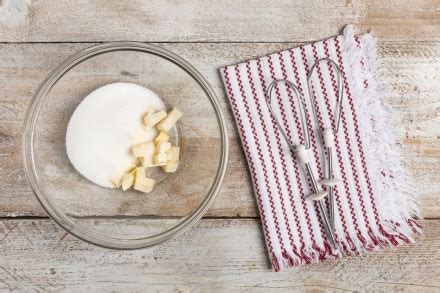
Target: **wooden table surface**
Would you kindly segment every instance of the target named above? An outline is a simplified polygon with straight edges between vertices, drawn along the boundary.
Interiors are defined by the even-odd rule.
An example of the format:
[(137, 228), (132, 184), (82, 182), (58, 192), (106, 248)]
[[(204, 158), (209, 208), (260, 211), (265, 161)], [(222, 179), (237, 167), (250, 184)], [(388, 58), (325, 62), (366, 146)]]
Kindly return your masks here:
[[(0, 291), (146, 291), (260, 291), (265, 292), (287, 289), (313, 292), (354, 290), (431, 292), (440, 291), (440, 0), (395, 1), (351, 0), (319, 1), (202, 1), (117, 1), (88, 1), (82, 0), (62, 1), (2, 0), (0, 9)], [(95, 43), (129, 40), (155, 43), (180, 55), (194, 65), (213, 86), (227, 118), (230, 146), (229, 166), (222, 190), (210, 210), (196, 227), (177, 238), (151, 249), (132, 251), (116, 251), (100, 248), (81, 241), (67, 233), (50, 220), (35, 198), (24, 175), (21, 156), (21, 132), (24, 115), (33, 94), (46, 75), (66, 57)], [(395, 125), (417, 187), (417, 196), (422, 210), (424, 232), (413, 245), (357, 257), (348, 257), (338, 261), (297, 268), (275, 273), (270, 270), (253, 193), (236, 130), (218, 71), (221, 66), (337, 34), (347, 24), (354, 24), (357, 33), (372, 31), (379, 39), (379, 51), (389, 89), (387, 100), (395, 111)]]

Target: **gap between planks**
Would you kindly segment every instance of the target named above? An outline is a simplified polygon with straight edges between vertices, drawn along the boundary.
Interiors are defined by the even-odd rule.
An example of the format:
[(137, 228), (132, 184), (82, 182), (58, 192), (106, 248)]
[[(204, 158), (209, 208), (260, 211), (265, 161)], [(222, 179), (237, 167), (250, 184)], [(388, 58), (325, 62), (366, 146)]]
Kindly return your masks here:
[[(80, 41), (13, 41), (10, 42), (6, 41), (0, 41), (0, 44), (5, 45), (11, 45), (54, 44), (101, 44), (126, 41), (131, 42), (145, 43), (156, 44), (301, 44), (305, 44), (312, 43), (332, 37), (330, 34), (328, 37), (320, 39), (312, 40), (302, 40), (280, 41), (266, 41), (262, 40), (252, 41), (170, 41), (148, 40), (132, 40), (110, 41), (100, 41), (96, 40)], [(397, 44), (402, 43), (419, 44), (423, 44), (436, 43), (440, 44), (440, 41), (430, 40), (384, 40), (378, 37), (378, 41), (382, 43)], [(369, 32), (366, 31), (356, 35), (361, 35)], [(376, 36), (373, 31), (372, 35)]]
[[(176, 219), (182, 217), (176, 216), (157, 216), (155, 215), (151, 216), (146, 215), (142, 216), (72, 216), (72, 218), (79, 219)], [(230, 216), (224, 215), (226, 216), (203, 216), (200, 220), (206, 219), (207, 220), (240, 220), (259, 219), (259, 216), (242, 216), (244, 217), (236, 216)], [(48, 216), (1, 216), (0, 221), (7, 220), (45, 220), (52, 219)], [(440, 217), (428, 217), (424, 218), (418, 219), (419, 220), (433, 221), (440, 220)]]

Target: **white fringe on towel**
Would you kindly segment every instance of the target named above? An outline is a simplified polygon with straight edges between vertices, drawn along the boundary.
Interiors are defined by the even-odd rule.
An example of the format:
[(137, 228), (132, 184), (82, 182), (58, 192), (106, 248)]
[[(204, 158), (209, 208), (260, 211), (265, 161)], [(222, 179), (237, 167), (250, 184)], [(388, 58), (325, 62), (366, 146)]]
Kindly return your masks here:
[[(377, 53), (377, 39), (370, 34), (366, 34), (359, 37), (354, 36), (353, 28), (350, 24), (344, 30), (343, 34), (346, 40), (343, 51), (352, 52), (346, 60), (352, 69), (348, 77), (353, 88), (354, 96), (364, 97), (358, 100), (359, 104), (360, 121), (374, 121), (374, 123), (367, 123), (363, 125), (364, 131), (361, 132), (362, 138), (366, 146), (367, 163), (373, 174), (383, 174), (375, 179), (380, 182), (372, 184), (375, 190), (376, 198), (383, 225), (391, 231), (397, 232), (396, 227), (400, 226), (400, 231), (413, 243), (413, 227), (406, 222), (420, 217), (419, 205), (416, 199), (415, 189), (403, 153), (403, 145), (398, 141), (396, 132), (393, 128), (392, 110), (385, 102), (386, 85), (382, 83), (381, 65)], [(362, 51), (352, 49), (358, 44), (350, 41), (357, 38), (361, 45)], [(361, 75), (355, 74), (358, 69), (361, 63)], [(362, 78), (368, 81), (368, 87), (364, 86)], [(414, 225), (415, 229), (420, 233), (420, 226)]]

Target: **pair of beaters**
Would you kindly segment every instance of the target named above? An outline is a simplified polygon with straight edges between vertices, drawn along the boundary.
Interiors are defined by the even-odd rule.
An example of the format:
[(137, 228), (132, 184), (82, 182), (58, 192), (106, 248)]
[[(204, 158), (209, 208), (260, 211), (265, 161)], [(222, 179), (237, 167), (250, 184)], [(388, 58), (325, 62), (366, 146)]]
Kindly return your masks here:
[[(335, 217), (334, 188), (339, 181), (333, 177), (333, 155), (335, 143), (335, 136), (338, 132), (341, 118), (342, 108), (342, 103), (344, 91), (340, 68), (334, 61), (329, 58), (323, 58), (316, 61), (311, 67), (307, 77), (308, 90), (315, 123), (320, 135), (318, 135), (322, 148), (323, 157), (326, 157), (326, 167), (325, 178), (318, 182), (311, 166), (311, 157), (308, 152), (311, 146), (310, 141), (309, 127), (308, 123), (305, 100), (296, 86), (290, 81), (286, 79), (277, 79), (271, 82), (267, 88), (266, 97), (267, 106), (283, 137), (286, 141), (288, 145), (295, 153), (302, 165), (311, 183), (312, 187), (314, 193), (308, 196), (309, 199), (317, 202), (321, 216), (322, 217), (327, 238), (331, 246), (336, 250), (338, 249), (335, 239)], [(295, 144), (290, 140), (272, 108), (271, 98), (273, 89), (279, 83), (283, 83), (294, 91), (298, 104), (304, 143)], [(320, 122), (318, 118), (318, 104), (312, 86), (312, 76), (319, 63), (326, 61), (336, 71), (337, 85), (337, 98), (333, 115), (333, 119), (331, 119), (332, 126), (325, 128)], [(324, 200), (328, 195), (329, 212), (326, 211), (326, 206)], [(325, 190), (321, 188), (324, 186)]]

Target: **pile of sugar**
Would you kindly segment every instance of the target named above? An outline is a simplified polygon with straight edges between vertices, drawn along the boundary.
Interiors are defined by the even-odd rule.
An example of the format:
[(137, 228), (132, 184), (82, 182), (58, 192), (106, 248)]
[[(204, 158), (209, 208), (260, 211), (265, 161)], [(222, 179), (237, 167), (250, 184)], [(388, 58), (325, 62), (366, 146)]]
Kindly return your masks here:
[(121, 174), (130, 163), (135, 163), (137, 159), (130, 155), (134, 137), (142, 133), (144, 137), (155, 137), (156, 133), (155, 128), (148, 132), (143, 129), (142, 118), (149, 107), (153, 107), (156, 110), (165, 110), (165, 105), (159, 96), (147, 88), (131, 83), (113, 83), (99, 88), (90, 93), (78, 106), (74, 112), (68, 124), (66, 136), (66, 148), (68, 157), (76, 170), (89, 180), (96, 184), (105, 187), (114, 188), (110, 179)]

